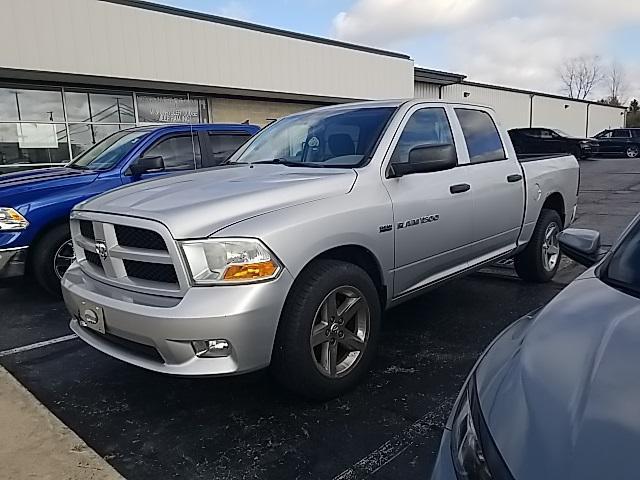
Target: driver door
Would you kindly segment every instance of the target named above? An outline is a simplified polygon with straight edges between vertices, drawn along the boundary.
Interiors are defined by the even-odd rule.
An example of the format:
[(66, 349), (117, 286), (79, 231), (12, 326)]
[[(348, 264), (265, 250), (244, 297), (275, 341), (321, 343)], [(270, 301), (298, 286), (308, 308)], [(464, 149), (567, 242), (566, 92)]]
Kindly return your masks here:
[[(395, 243), (394, 297), (406, 294), (436, 280), (466, 268), (472, 246), (472, 201), (470, 180), (468, 176), (468, 165), (462, 164), (458, 156), (458, 167), (440, 171), (407, 174), (399, 178), (387, 178), (383, 180), (393, 203)], [(408, 161), (409, 151), (416, 146), (433, 145), (455, 145), (452, 131), (445, 107), (429, 107), (423, 108), (419, 106), (410, 111), (393, 150), (390, 159), (390, 165)]]
[(185, 133), (187, 134), (172, 135), (163, 137), (157, 141), (141, 154), (140, 158), (149, 157), (162, 157), (165, 167), (163, 171), (151, 172), (144, 173), (136, 178), (129, 176), (130, 181), (134, 181), (148, 179), (171, 173), (177, 173), (181, 171), (185, 171), (194, 170), (201, 160), (201, 156), (200, 145), (197, 134)]

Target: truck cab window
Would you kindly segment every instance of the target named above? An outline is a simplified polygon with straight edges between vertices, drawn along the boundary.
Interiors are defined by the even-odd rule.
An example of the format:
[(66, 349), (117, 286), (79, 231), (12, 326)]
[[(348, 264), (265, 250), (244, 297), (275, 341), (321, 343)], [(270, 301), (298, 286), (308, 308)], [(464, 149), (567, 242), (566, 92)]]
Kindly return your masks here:
[(208, 138), (210, 156), (204, 156), (202, 163), (203, 168), (217, 166), (227, 159), (241, 146), (250, 138), (250, 134), (234, 133), (223, 134), (214, 132), (210, 132)]
[(451, 128), (444, 108), (425, 108), (415, 112), (408, 121), (393, 152), (391, 159), (391, 163), (401, 163), (408, 162), (409, 151), (415, 147), (425, 145), (442, 145), (453, 144), (453, 140)]
[(506, 157), (504, 147), (496, 126), (490, 115), (486, 111), (457, 108), (455, 110), (461, 125), (466, 143), (471, 163), (479, 163), (504, 160)]
[(162, 156), (166, 171), (195, 169), (196, 162), (201, 158), (200, 147), (197, 136), (187, 135), (182, 136), (175, 136), (166, 138), (157, 143), (146, 151), (142, 156), (147, 157)]

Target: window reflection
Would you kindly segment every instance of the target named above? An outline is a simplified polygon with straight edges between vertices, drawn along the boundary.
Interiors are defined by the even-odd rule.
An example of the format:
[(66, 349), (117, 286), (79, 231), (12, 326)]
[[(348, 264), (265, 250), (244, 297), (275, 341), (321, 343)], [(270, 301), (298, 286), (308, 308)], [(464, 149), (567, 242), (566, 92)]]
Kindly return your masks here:
[(62, 103), (62, 95), (61, 91), (32, 90), (20, 89), (15, 90), (18, 99), (19, 119), (23, 121), (64, 122), (64, 113)]
[(15, 167), (20, 164), (40, 164), (65, 163), (69, 161), (69, 154), (66, 128), (64, 124), (37, 123), (0, 123), (0, 173), (6, 173), (9, 167)]

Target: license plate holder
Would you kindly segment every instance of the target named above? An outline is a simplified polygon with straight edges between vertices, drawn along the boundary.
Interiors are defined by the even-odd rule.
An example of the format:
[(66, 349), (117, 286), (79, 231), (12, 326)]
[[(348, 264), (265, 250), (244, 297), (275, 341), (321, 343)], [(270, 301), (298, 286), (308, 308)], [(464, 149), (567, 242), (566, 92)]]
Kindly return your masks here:
[(104, 312), (102, 307), (89, 303), (91, 302), (82, 301), (79, 309), (78, 316), (80, 325), (103, 334), (106, 334)]

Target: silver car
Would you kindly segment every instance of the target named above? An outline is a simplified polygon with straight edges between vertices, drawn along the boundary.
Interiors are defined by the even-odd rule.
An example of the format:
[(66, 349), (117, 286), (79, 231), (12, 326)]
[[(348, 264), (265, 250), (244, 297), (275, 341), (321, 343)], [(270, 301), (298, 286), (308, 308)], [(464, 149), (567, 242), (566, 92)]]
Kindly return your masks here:
[(527, 281), (548, 282), (558, 269), (560, 254), (556, 236), (575, 216), (579, 168), (575, 157), (560, 155), (520, 159), (489, 108), (412, 100), (359, 103), (322, 108), (286, 117), (263, 130), (237, 152), (226, 165), (206, 171), (146, 182), (112, 191), (77, 206), (70, 217), (76, 260), (62, 281), (64, 299), (72, 316), (71, 327), (85, 342), (114, 357), (154, 371), (183, 375), (229, 375), (270, 367), (282, 384), (304, 395), (319, 399), (337, 395), (359, 382), (371, 363), (378, 343), (382, 311), (441, 283), (500, 259), (515, 256), (517, 272)]

